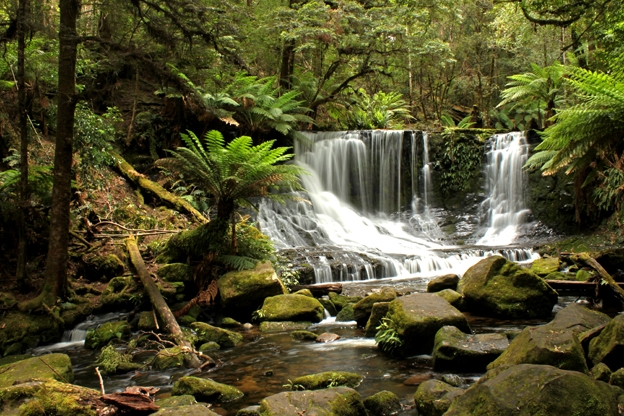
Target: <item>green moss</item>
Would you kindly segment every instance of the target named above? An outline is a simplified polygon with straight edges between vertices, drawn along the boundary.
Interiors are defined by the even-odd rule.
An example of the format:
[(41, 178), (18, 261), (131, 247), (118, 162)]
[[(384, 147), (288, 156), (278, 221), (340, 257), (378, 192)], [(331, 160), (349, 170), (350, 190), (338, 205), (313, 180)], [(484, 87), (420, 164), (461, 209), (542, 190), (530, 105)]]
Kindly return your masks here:
[(197, 349), (201, 352), (204, 353), (208, 353), (220, 350), (220, 348), (221, 348), (219, 344), (215, 342), (208, 342), (203, 344)]
[(445, 413), (450, 406), (453, 399), (464, 391), (442, 381), (431, 379), (420, 384), (414, 395), (415, 406), (420, 416), (440, 416)]
[(306, 296), (292, 294), (287, 295), (281, 295), (265, 298), (262, 309), (263, 320), (270, 321), (305, 321), (320, 322), (323, 318), (323, 314), (324, 308), (317, 299)]
[(0, 388), (10, 386), (19, 381), (23, 381), (36, 378), (43, 379), (53, 379), (72, 383), (74, 376), (70, 358), (65, 354), (54, 353), (56, 354), (49, 354), (39, 357), (35, 357), (0, 366)]
[(174, 368), (184, 368), (184, 362), (185, 354), (180, 347), (173, 347), (160, 350), (154, 358), (152, 363), (152, 367), (157, 370), (164, 370)]
[(593, 379), (605, 382), (609, 382), (611, 378), (612, 372), (606, 364), (602, 363), (599, 363), (590, 370), (590, 374)]
[(347, 322), (354, 321), (355, 319), (355, 315), (353, 307), (354, 304), (350, 303), (343, 306), (341, 310), (338, 313), (336, 317), (336, 322)]
[(381, 391), (363, 400), (364, 405), (369, 414), (377, 416), (386, 416), (395, 415), (402, 409), (400, 401), (397, 395), (389, 391)]
[(194, 396), (196, 400), (211, 403), (227, 403), (241, 398), (244, 394), (239, 390), (234, 387), (224, 384), (216, 382), (210, 379), (204, 379), (190, 376), (186, 376), (177, 381), (174, 385), (172, 391), (172, 395), (176, 396), (181, 395), (190, 395)]
[(297, 330), (290, 333), (290, 337), (300, 340), (311, 341), (315, 341), (318, 336), (316, 333), (310, 331), (304, 330)]
[(265, 321), (260, 324), (260, 328), (259, 328), (261, 332), (274, 332), (289, 331), (304, 330), (311, 326), (313, 322), (305, 321), (301, 322), (283, 321), (279, 322)]
[(624, 368), (621, 368), (612, 373), (609, 379), (609, 384), (619, 387), (623, 389), (624, 389)]
[(336, 307), (337, 311), (340, 311), (345, 305), (350, 304), (354, 304), (362, 300), (362, 297), (350, 297), (341, 295), (334, 292), (330, 292), (328, 296), (330, 300)]
[(397, 298), (397, 292), (392, 288), (386, 287), (379, 293), (374, 293), (364, 298), (353, 305), (354, 321), (355, 319), (360, 327), (365, 325), (369, 318), (374, 304), (378, 302), (389, 302)]
[(379, 302), (374, 304), (369, 318), (366, 324), (365, 329), (365, 337), (374, 337), (377, 332), (378, 328), (382, 322), (382, 318), (386, 316), (387, 312), (388, 312), (389, 302)]
[(47, 416), (51, 415), (68, 416), (95, 416), (99, 414), (91, 404), (100, 396), (100, 392), (90, 389), (82, 387), (50, 380), (41, 384), (39, 388), (34, 391), (34, 395), (24, 404), (19, 407), (19, 416)]
[(165, 398), (156, 400), (155, 404), (161, 408), (169, 408), (188, 405), (192, 405), (197, 403), (197, 400), (191, 395), (180, 395), (176, 396), (172, 396)]
[(238, 328), (242, 326), (242, 324), (233, 318), (226, 317), (224, 318), (223, 318), (221, 322), (221, 326), (225, 328)]
[(461, 310), (463, 306), (463, 296), (454, 290), (450, 289), (444, 289), (434, 293), (438, 296), (442, 297), (444, 299), (453, 306)]
[(560, 266), (561, 262), (558, 257), (546, 257), (535, 260), (531, 266), (530, 270), (539, 276), (543, 277), (555, 272), (559, 271)]
[(293, 386), (302, 386), (303, 389), (310, 390), (316, 390), (331, 387), (340, 387), (338, 386), (355, 388), (359, 386), (363, 379), (361, 375), (354, 373), (340, 371), (336, 372), (329, 371), (300, 377), (297, 378), (292, 381)]
[(358, 416), (366, 414), (366, 409), (361, 399), (360, 394), (355, 391), (348, 391), (328, 403), (330, 410), (329, 416)]
[(105, 346), (111, 341), (116, 339), (120, 340), (126, 338), (130, 335), (131, 329), (129, 323), (125, 321), (115, 321), (102, 324), (98, 328), (89, 330), (87, 332), (85, 342), (85, 347), (92, 349)]
[(83, 260), (85, 264), (85, 276), (91, 280), (97, 280), (102, 279), (106, 281), (116, 276), (122, 275), (125, 269), (125, 265), (116, 254), (110, 254), (102, 256), (96, 254), (84, 255)]
[(609, 366), (614, 371), (624, 366), (624, 357), (622, 353), (624, 350), (624, 315), (616, 315), (606, 326), (600, 335), (590, 341), (589, 348), (588, 357), (594, 365), (602, 362)]
[(3, 327), (0, 331), (0, 355), (19, 354), (23, 352), (29, 348), (33, 348), (41, 344), (54, 342), (60, 340), (62, 334), (64, 329), (51, 315), (47, 314), (43, 315), (23, 313), (18, 311), (8, 311), (3, 315), (2, 320)]
[(193, 281), (193, 273), (192, 268), (188, 265), (184, 263), (173, 263), (171, 264), (166, 264), (162, 266), (158, 269), (156, 273), (159, 278), (166, 281), (171, 282), (182, 282), (184, 283)]
[(294, 293), (295, 294), (311, 297), (314, 297), (312, 293), (309, 289), (301, 289)]
[(131, 309), (142, 302), (145, 296), (142, 289), (139, 288), (132, 276), (121, 276), (112, 278), (102, 294), (101, 299), (104, 310), (113, 310), (117, 311), (127, 309)]
[(229, 330), (218, 328), (202, 322), (194, 322), (189, 326), (196, 331), (197, 337), (196, 344), (201, 344), (209, 342), (216, 342), (222, 347), (226, 348), (233, 347), (240, 343), (244, 337), (240, 334)]

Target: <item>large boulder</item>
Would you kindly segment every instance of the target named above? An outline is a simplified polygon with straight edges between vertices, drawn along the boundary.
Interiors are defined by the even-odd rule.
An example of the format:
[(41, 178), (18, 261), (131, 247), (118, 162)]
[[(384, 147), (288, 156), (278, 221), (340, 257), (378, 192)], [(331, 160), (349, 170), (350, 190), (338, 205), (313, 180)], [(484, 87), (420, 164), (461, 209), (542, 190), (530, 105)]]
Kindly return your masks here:
[(545, 281), (529, 270), (521, 267), (501, 256), (493, 256), (482, 260), (475, 265), (468, 269), (460, 281), (459, 288), (463, 294), (465, 306), (468, 310), (482, 315), (516, 319), (521, 318), (542, 318), (551, 316), (553, 306), (557, 303), (558, 295)]
[(266, 298), (287, 293), (286, 289), (278, 277), (270, 262), (260, 263), (252, 270), (234, 271), (227, 273), (218, 279), (219, 294), (222, 306), (226, 314), (231, 317), (245, 321), (250, 319), (252, 312), (258, 309)]
[(185, 376), (175, 382), (171, 392), (172, 396), (185, 395), (190, 395), (194, 396), (196, 400), (209, 403), (227, 403), (241, 398), (244, 394), (235, 387), (213, 381), (214, 380), (189, 376)]
[(299, 391), (285, 392), (270, 396), (262, 400), (260, 406), (260, 414), (263, 416), (300, 416), (305, 413), (307, 415), (348, 416), (367, 416), (367, 412), (360, 396), (355, 390), (347, 387), (339, 387), (329, 389), (309, 391)]
[(508, 368), (504, 371), (490, 372), (454, 401), (445, 416), (470, 416), (474, 415), (491, 416), (499, 416), (516, 415), (521, 416), (552, 415), (618, 416), (618, 397), (623, 390), (593, 379), (580, 372), (563, 370), (551, 366), (524, 364)]
[(427, 287), (427, 292), (432, 293), (438, 292), (447, 289), (456, 290), (458, 284), (460, 279), (456, 274), (449, 274), (437, 277), (428, 282)]
[(320, 322), (323, 318), (324, 308), (318, 300), (307, 296), (292, 294), (286, 295), (279, 295), (266, 298), (259, 313), (260, 319), (264, 321), (303, 321)]
[(389, 302), (397, 298), (397, 294), (396, 290), (390, 287), (385, 287), (378, 293), (374, 293), (364, 298), (355, 304), (353, 306), (354, 318), (359, 326), (365, 326), (370, 316), (374, 304), (378, 302)]
[(189, 325), (196, 332), (197, 336), (195, 343), (197, 346), (205, 343), (212, 342), (218, 343), (220, 347), (225, 348), (233, 347), (240, 343), (243, 339), (242, 335), (236, 332), (221, 328), (215, 327), (206, 323), (200, 322), (194, 322)]
[(590, 341), (589, 347), (588, 356), (594, 365), (602, 362), (609, 366), (614, 371), (624, 366), (624, 315), (620, 314), (615, 317), (607, 324), (602, 332), (595, 338)]
[(610, 322), (611, 318), (607, 315), (601, 312), (592, 310), (584, 306), (574, 303), (568, 305), (557, 313), (555, 317), (548, 325), (551, 328), (555, 330), (563, 330), (570, 331), (576, 335), (578, 335), (586, 331), (605, 325)]
[(292, 381), (292, 385), (298, 389), (313, 390), (324, 389), (330, 387), (339, 387), (337, 386), (355, 388), (359, 386), (363, 379), (363, 377), (359, 374), (341, 371), (329, 371), (320, 373), (303, 376), (296, 378)]
[(445, 326), (454, 326), (465, 332), (471, 331), (464, 315), (439, 296), (432, 294), (417, 293), (397, 298), (388, 305), (388, 312), (384, 321), (386, 328), (380, 329), (376, 337), (381, 349), (386, 350), (387, 345), (383, 339), (382, 332), (393, 336), (390, 340), (398, 337), (399, 342), (395, 344), (395, 352), (401, 355), (412, 355), (432, 352), (435, 335), (439, 329)]
[(70, 358), (66, 354), (54, 353), (22, 360), (0, 366), (0, 388), (11, 386), (31, 379), (52, 379), (69, 383), (73, 382), (74, 377), (73, 370)]
[(191, 267), (185, 263), (172, 263), (170, 264), (166, 264), (160, 267), (156, 272), (157, 276), (161, 279), (168, 282), (172, 282), (193, 283), (193, 271)]
[(474, 334), (466, 334), (455, 327), (451, 326), (444, 326), (436, 333), (433, 354), (433, 361), (434, 369), (440, 371), (449, 370), (467, 372), (482, 372), (486, 370), (487, 365), (501, 355), (509, 345), (509, 341), (505, 335), (497, 333)]
[(453, 400), (462, 394), (464, 390), (439, 380), (431, 379), (420, 384), (414, 395), (415, 406), (418, 411), (419, 416), (441, 416), (448, 410)]
[(0, 329), (0, 356), (20, 354), (29, 349), (45, 343), (51, 343), (60, 340), (64, 329), (54, 317), (50, 314), (40, 315), (8, 310), (4, 312), (2, 316), (2, 329)]

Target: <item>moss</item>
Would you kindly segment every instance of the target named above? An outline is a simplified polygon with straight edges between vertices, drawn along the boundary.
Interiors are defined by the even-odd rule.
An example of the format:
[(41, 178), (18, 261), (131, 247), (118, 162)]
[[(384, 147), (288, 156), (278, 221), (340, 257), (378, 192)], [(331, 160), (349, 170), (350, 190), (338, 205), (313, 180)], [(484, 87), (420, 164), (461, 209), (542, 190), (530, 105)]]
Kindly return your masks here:
[(594, 365), (602, 362), (609, 366), (612, 370), (616, 370), (624, 366), (624, 315), (616, 315), (606, 326), (600, 335), (590, 341), (589, 348), (588, 357)]
[(8, 310), (13, 308), (17, 303), (16, 297), (11, 294), (12, 293), (4, 292), (0, 292), (0, 308), (3, 310)]
[(216, 382), (210, 379), (204, 379), (190, 376), (186, 376), (177, 381), (174, 385), (172, 391), (172, 395), (176, 396), (181, 395), (190, 395), (194, 396), (196, 400), (211, 403), (227, 403), (241, 398), (244, 394), (239, 390), (234, 387), (224, 384)]
[(64, 329), (56, 319), (49, 314), (39, 315), (34, 313), (30, 314), (17, 311), (7, 311), (2, 318), (2, 323), (3, 327), (0, 331), (0, 355), (19, 354), (30, 348), (33, 348), (41, 344), (54, 342), (60, 340)]
[(96, 416), (98, 413), (91, 403), (95, 402), (100, 396), (100, 392), (95, 390), (73, 385), (50, 380), (45, 382), (35, 391), (31, 399), (24, 404), (20, 406), (19, 411), (20, 416), (46, 416), (50, 415), (69, 416)]
[(450, 406), (453, 399), (463, 393), (463, 390), (450, 385), (442, 381), (431, 379), (420, 384), (414, 395), (415, 406), (420, 416), (442, 416)]
[(530, 270), (537, 275), (542, 277), (546, 276), (551, 273), (559, 271), (561, 263), (560, 259), (557, 257), (546, 257), (535, 260), (531, 266)]
[(180, 395), (176, 396), (172, 396), (165, 398), (156, 400), (155, 404), (161, 408), (169, 408), (188, 405), (192, 405), (197, 403), (197, 400), (191, 395)]
[(397, 395), (389, 391), (381, 391), (363, 400), (364, 405), (369, 414), (377, 416), (388, 416), (397, 414), (402, 409), (400, 401)]
[(354, 304), (362, 300), (362, 297), (350, 297), (341, 295), (334, 292), (330, 292), (328, 296), (330, 300), (336, 307), (337, 311), (340, 311), (345, 305), (350, 304)]
[(336, 307), (333, 303), (332, 301), (327, 298), (322, 298), (317, 300), (323, 305), (324, 309), (328, 311), (331, 316), (336, 316), (338, 312), (338, 311)]
[(450, 326), (444, 326), (435, 334), (435, 342), (433, 352), (433, 363), (435, 371), (448, 370), (466, 372), (482, 372), (486, 370), (487, 365), (501, 355), (509, 345), (507, 337), (503, 334), (490, 333), (488, 334), (465, 334), (457, 328)]
[[(146, 331), (153, 331), (157, 328), (153, 313), (149, 311), (144, 311), (139, 314), (138, 322), (137, 326), (139, 330)], [(162, 323), (160, 321), (159, 325)]]
[(157, 276), (161, 279), (168, 282), (182, 282), (184, 283), (193, 281), (193, 275), (192, 268), (188, 265), (184, 263), (174, 263), (170, 264), (166, 264), (160, 267), (156, 272)]
[(301, 289), (294, 293), (294, 294), (306, 296), (310, 297), (314, 297), (312, 293), (309, 289)]
[(318, 336), (316, 333), (310, 331), (304, 330), (297, 330), (290, 333), (290, 336), (295, 339), (309, 341), (316, 341), (316, 340)]
[(145, 296), (142, 289), (140, 289), (132, 276), (121, 276), (112, 278), (102, 294), (101, 299), (102, 305), (104, 310), (118, 311), (120, 310), (133, 309), (134, 307), (142, 302)]
[(260, 402), (259, 414), (262, 416), (278, 416), (302, 414), (334, 416), (362, 416), (366, 415), (366, 410), (359, 395), (354, 389), (343, 387), (311, 391), (298, 391), (281, 393), (267, 397)]
[(193, 317), (189, 315), (183, 315), (181, 316), (176, 318), (177, 322), (182, 326), (189, 326), (193, 323), (197, 320)]
[(288, 295), (280, 295), (266, 298), (261, 309), (263, 317), (262, 319), (268, 321), (305, 321), (320, 322), (323, 318), (323, 314), (324, 308), (317, 299), (301, 295), (292, 294)]
[(259, 328), (261, 332), (274, 332), (289, 331), (304, 330), (311, 326), (312, 322), (307, 321), (299, 322), (286, 321), (276, 322), (266, 321), (261, 323)]
[(184, 368), (184, 362), (185, 354), (180, 347), (173, 347), (160, 350), (154, 358), (152, 363), (152, 367), (157, 370), (164, 370), (174, 368)]
[(456, 274), (449, 274), (435, 278), (428, 282), (427, 287), (427, 292), (431, 293), (435, 293), (441, 291), (445, 289), (449, 289), (456, 290), (460, 279)]
[(336, 322), (347, 322), (354, 321), (355, 319), (355, 315), (353, 307), (354, 304), (347, 304), (343, 306), (343, 307), (338, 313), (336, 317)]
[(370, 316), (374, 303), (381, 302), (389, 302), (397, 298), (397, 292), (392, 288), (383, 288), (380, 293), (374, 293), (364, 298), (353, 305), (354, 320), (356, 320), (359, 326), (364, 326), (368, 320)]
[(359, 386), (363, 379), (363, 377), (359, 374), (341, 371), (337, 372), (329, 371), (295, 378), (292, 382), (294, 386), (302, 386), (303, 389), (310, 390), (316, 390), (331, 387), (340, 387), (338, 386), (355, 388)]
[(365, 329), (365, 337), (374, 337), (377, 332), (377, 328), (381, 325), (383, 316), (384, 318), (388, 311), (389, 306), (389, 302), (379, 302), (374, 304), (369, 318), (366, 324)]
[(224, 318), (223, 318), (221, 322), (221, 326), (225, 328), (238, 328), (242, 326), (242, 324), (233, 318), (226, 317)]
[(444, 289), (438, 292), (434, 292), (436, 295), (441, 297), (453, 306), (461, 310), (463, 306), (463, 296), (454, 290), (450, 289)]
[(217, 351), (221, 348), (219, 344), (215, 342), (208, 342), (199, 346), (198, 350), (203, 353), (207, 353)]
[(609, 384), (619, 387), (623, 389), (624, 389), (624, 368), (620, 368), (611, 374), (609, 378)]
[(576, 276), (576, 280), (579, 281), (589, 281), (593, 276), (593, 274), (587, 270), (581, 269), (577, 271)]
[(221, 328), (218, 328), (202, 322), (194, 322), (189, 326), (196, 331), (197, 337), (196, 344), (201, 344), (209, 342), (216, 342), (222, 347), (226, 348), (233, 347), (240, 343), (244, 337), (241, 334)]
[(122, 275), (125, 269), (125, 265), (116, 254), (109, 254), (102, 256), (95, 254), (89, 254), (82, 257), (85, 264), (85, 277), (90, 280), (102, 280), (107, 281), (113, 277)]
[(131, 331), (130, 324), (125, 321), (113, 321), (102, 324), (98, 328), (87, 331), (85, 342), (85, 347), (88, 348), (93, 349), (107, 345), (111, 341), (115, 339), (121, 340), (128, 337)]
[(19, 361), (0, 367), (0, 388), (12, 385), (16, 382), (35, 378), (44, 379), (48, 378), (68, 382), (73, 382), (74, 376), (70, 358), (65, 354), (54, 353), (56, 354), (49, 354), (39, 357), (35, 357)]
[(609, 382), (612, 374), (612, 372), (606, 364), (602, 363), (599, 363), (591, 369), (590, 372), (591, 377), (595, 380), (606, 382)]
[(329, 402), (330, 415), (341, 416), (360, 416), (366, 414), (366, 409), (361, 399), (360, 394), (355, 391), (348, 391)]

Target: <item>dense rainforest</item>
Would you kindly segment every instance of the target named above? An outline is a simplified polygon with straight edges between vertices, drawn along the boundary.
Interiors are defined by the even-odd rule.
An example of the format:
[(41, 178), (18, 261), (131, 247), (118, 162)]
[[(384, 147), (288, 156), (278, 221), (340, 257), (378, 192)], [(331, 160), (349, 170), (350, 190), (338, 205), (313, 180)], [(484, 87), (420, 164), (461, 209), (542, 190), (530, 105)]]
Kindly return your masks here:
[[(253, 269), (259, 261), (270, 260), (284, 284), (297, 284), (297, 276), (247, 215), (261, 196), (279, 202), (302, 198), (287, 192), (302, 189), (297, 177), (307, 174), (305, 168), (289, 163), (295, 143), (306, 145), (305, 131), (375, 130), (422, 130), (437, 134), (440, 195), (457, 205), (475, 178), (470, 172), (480, 167), (484, 138), (498, 132), (523, 131), (530, 139), (533, 152), (523, 168), (534, 177), (551, 176), (567, 186), (566, 210), (551, 211), (553, 233), (600, 234), (600, 244), (623, 244), (624, 198), (624, 9), (614, 0), (511, 0), (507, 1), (353, 0), (131, 0), (8, 0), (0, 5), (0, 299), (2, 311), (49, 318), (55, 334), (25, 341), (17, 336), (1, 339), (3, 355), (20, 353), (40, 343), (50, 342), (89, 313), (103, 311), (99, 296), (115, 278), (122, 298), (128, 286), (121, 276), (134, 266), (150, 297), (126, 299), (122, 307), (154, 305), (180, 348), (191, 348), (174, 322), (198, 303), (216, 300), (216, 279), (229, 271)], [(173, 285), (168, 302), (193, 299), (172, 315), (158, 290), (149, 284), (157, 267), (157, 263), (185, 263), (191, 266), (192, 283), (181, 289)], [(92, 294), (98, 298), (74, 311), (72, 304)], [(215, 363), (203, 363), (186, 361), (191, 368)]]

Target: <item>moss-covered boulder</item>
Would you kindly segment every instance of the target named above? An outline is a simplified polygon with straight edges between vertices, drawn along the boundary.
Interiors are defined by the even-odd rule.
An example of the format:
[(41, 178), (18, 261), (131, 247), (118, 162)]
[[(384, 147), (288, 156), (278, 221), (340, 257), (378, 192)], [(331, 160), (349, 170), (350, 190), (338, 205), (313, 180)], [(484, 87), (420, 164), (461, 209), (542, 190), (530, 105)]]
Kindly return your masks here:
[(236, 388), (228, 385), (216, 382), (212, 380), (189, 376), (186, 376), (179, 379), (174, 385), (172, 389), (172, 395), (190, 395), (194, 396), (196, 400), (209, 403), (227, 403), (241, 398), (244, 394)]
[(582, 305), (571, 303), (557, 313), (555, 317), (548, 325), (551, 329), (570, 331), (577, 335), (589, 330), (608, 324), (611, 319), (609, 316), (601, 312), (590, 309)]
[(177, 396), (171, 396), (159, 399), (156, 399), (155, 403), (158, 407), (163, 408), (173, 408), (181, 406), (186, 406), (196, 404), (198, 403), (196, 399), (191, 395), (181, 395)]
[(202, 352), (203, 353), (208, 353), (220, 350), (222, 348), (221, 347), (218, 343), (214, 342), (211, 341), (200, 345), (198, 349), (198, 351)]
[(85, 267), (85, 277), (90, 280), (102, 280), (107, 281), (113, 277), (122, 275), (125, 270), (125, 263), (115, 254), (100, 255), (93, 253), (82, 256)]
[(214, 412), (204, 404), (198, 403), (197, 404), (185, 405), (174, 407), (170, 407), (158, 410), (157, 412), (150, 414), (153, 416), (176, 416), (180, 415), (191, 416), (219, 416), (219, 414)]
[(295, 339), (307, 341), (316, 341), (316, 340), (318, 336), (316, 333), (306, 330), (297, 330), (290, 333), (290, 336)]
[(370, 396), (363, 400), (364, 406), (370, 415), (381, 416), (390, 416), (398, 414), (402, 408), (399, 398), (395, 393), (388, 391), (381, 391)]
[(436, 333), (433, 351), (433, 361), (434, 369), (440, 371), (450, 370), (464, 372), (484, 372), (488, 364), (498, 358), (509, 345), (508, 338), (503, 334), (496, 333), (474, 334), (466, 334), (455, 327), (451, 326), (444, 326)]
[(531, 271), (541, 277), (544, 277), (554, 272), (558, 272), (561, 264), (561, 260), (557, 257), (545, 257), (536, 260), (533, 262), (530, 268)]
[(270, 396), (262, 400), (260, 406), (260, 414), (263, 416), (299, 416), (303, 414), (313, 414), (327, 416), (367, 416), (366, 410), (359, 393), (350, 388), (344, 387), (312, 391), (299, 391), (285, 392)]
[(545, 281), (529, 270), (523, 268), (501, 256), (494, 256), (482, 260), (475, 265), (468, 269), (460, 281), (459, 288), (463, 295), (466, 308), (470, 311), (487, 316), (494, 316), (506, 318), (542, 318), (551, 316), (553, 306), (557, 303), (558, 295)]
[(237, 412), (235, 416), (261, 416), (260, 411), (260, 406), (258, 405), (252, 405), (239, 410)]
[(354, 304), (362, 300), (362, 297), (350, 296), (346, 296), (333, 292), (329, 292), (328, 296), (330, 300), (334, 305), (337, 311), (340, 311), (345, 305), (350, 304)]
[(129, 337), (131, 331), (130, 324), (126, 321), (110, 321), (112, 322), (107, 322), (94, 329), (87, 330), (85, 341), (85, 347), (91, 349), (99, 348), (107, 345), (111, 341), (116, 339), (120, 340)]
[(443, 289), (443, 290), (435, 292), (436, 295), (441, 297), (449, 303), (456, 308), (461, 311), (464, 307), (463, 302), (463, 296), (459, 293), (454, 290), (450, 289)]
[(259, 328), (261, 332), (273, 332), (294, 331), (305, 330), (312, 325), (312, 322), (307, 321), (301, 322), (284, 321), (278, 322), (265, 321), (260, 324)]
[(329, 298), (324, 297), (317, 300), (323, 305), (324, 309), (328, 311), (331, 316), (336, 316), (338, 312), (337, 308)]
[(440, 380), (430, 379), (420, 384), (414, 395), (415, 406), (418, 411), (419, 416), (441, 416), (448, 410), (453, 400), (462, 394), (465, 390), (453, 386)]
[[(144, 311), (140, 312), (137, 324), (137, 328), (142, 331), (155, 331), (157, 328), (157, 323), (154, 318), (154, 313), (150, 311)], [(158, 321), (158, 326), (162, 325), (162, 321)]]
[(183, 368), (185, 360), (185, 352), (179, 347), (172, 347), (159, 350), (152, 362), (152, 367), (157, 370), (165, 370), (175, 368)]
[(224, 328), (241, 328), (242, 324), (238, 321), (232, 318), (228, 317), (224, 317), (221, 322), (220, 326)]
[(355, 315), (353, 307), (354, 304), (347, 304), (343, 306), (341, 310), (337, 313), (335, 321), (338, 322), (350, 322), (355, 320)]
[(402, 344), (398, 347), (396, 352), (403, 355), (410, 355), (426, 353), (431, 353), (436, 332), (444, 326), (454, 326), (465, 332), (471, 331), (464, 315), (439, 296), (433, 294), (417, 293), (397, 298), (390, 303), (386, 317)]
[(146, 295), (144, 293), (143, 289), (139, 287), (133, 276), (119, 276), (111, 279), (107, 285), (101, 296), (102, 308), (105, 311), (115, 311), (130, 310), (142, 303)]
[(206, 323), (200, 322), (194, 322), (189, 326), (196, 332), (197, 336), (195, 343), (197, 345), (203, 344), (209, 342), (215, 342), (224, 348), (228, 348), (233, 347), (242, 342), (243, 336), (236, 332), (221, 328), (215, 327)]
[(54, 342), (60, 340), (64, 329), (54, 317), (49, 314), (41, 315), (24, 313), (17, 311), (7, 311), (2, 318), (2, 328), (0, 331), (0, 356), (20, 354), (41, 344)]
[(456, 290), (460, 279), (456, 274), (448, 274), (441, 276), (437, 277), (428, 282), (427, 287), (427, 292), (432, 293), (439, 292), (446, 289)]
[(611, 320), (605, 327), (599, 335), (590, 341), (589, 346), (588, 357), (594, 365), (602, 362), (609, 366), (614, 371), (624, 366), (624, 315), (620, 314)]
[(0, 366), (0, 388), (7, 387), (31, 379), (52, 379), (64, 382), (73, 382), (74, 377), (72, 364), (70, 358), (66, 354), (54, 353), (22, 360)]
[(597, 365), (593, 367), (590, 371), (590, 376), (595, 380), (606, 382), (609, 382), (612, 374), (612, 372), (606, 364), (602, 363), (598, 363)]
[(299, 389), (312, 390), (324, 389), (330, 387), (339, 387), (337, 386), (356, 388), (361, 384), (363, 377), (359, 374), (340, 371), (328, 371), (304, 376), (296, 378), (292, 381), (293, 386)]
[(605, 383), (597, 381), (580, 372), (564, 370), (544, 365), (521, 364), (496, 373), (488, 374), (454, 401), (445, 416), (467, 416), (478, 415), (482, 416), (515, 415), (521, 416), (552, 415), (618, 416), (618, 397), (622, 391)]
[(168, 282), (172, 282), (193, 283), (193, 273), (192, 268), (188, 265), (184, 263), (172, 263), (170, 264), (166, 264), (162, 266), (156, 271), (156, 275), (161, 279)]
[(252, 312), (258, 309), (266, 298), (287, 293), (286, 289), (280, 280), (269, 262), (259, 264), (252, 270), (238, 271), (234, 271), (227, 273), (218, 279), (219, 296), (225, 313), (235, 318), (245, 321), (250, 319)]
[(374, 293), (365, 297), (353, 305), (354, 317), (358, 325), (362, 327), (365, 326), (371, 314), (374, 303), (381, 302), (389, 302), (397, 298), (397, 293), (395, 289), (390, 287), (385, 287), (378, 293)]
[(259, 314), (263, 321), (303, 321), (320, 322), (323, 318), (323, 314), (324, 308), (318, 300), (307, 296), (291, 294), (280, 295), (269, 297), (265, 299)]
[(365, 327), (365, 337), (374, 337), (377, 332), (377, 328), (380, 326), (383, 317), (385, 317), (388, 311), (389, 306), (389, 302), (378, 302), (373, 304), (370, 315)]

